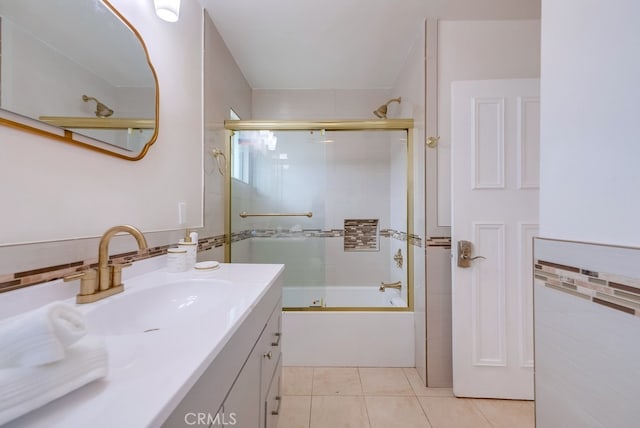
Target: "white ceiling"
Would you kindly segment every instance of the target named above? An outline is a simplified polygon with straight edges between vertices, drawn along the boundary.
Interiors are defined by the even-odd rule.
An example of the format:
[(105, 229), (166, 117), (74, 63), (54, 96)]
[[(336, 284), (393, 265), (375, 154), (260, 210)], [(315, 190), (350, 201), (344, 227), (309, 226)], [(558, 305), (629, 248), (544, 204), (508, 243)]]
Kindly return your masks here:
[(413, 44), (416, 40), (425, 17), (436, 17), (442, 19), (540, 19), (540, 0), (201, 0), (251, 87), (255, 89), (384, 89), (392, 87)]

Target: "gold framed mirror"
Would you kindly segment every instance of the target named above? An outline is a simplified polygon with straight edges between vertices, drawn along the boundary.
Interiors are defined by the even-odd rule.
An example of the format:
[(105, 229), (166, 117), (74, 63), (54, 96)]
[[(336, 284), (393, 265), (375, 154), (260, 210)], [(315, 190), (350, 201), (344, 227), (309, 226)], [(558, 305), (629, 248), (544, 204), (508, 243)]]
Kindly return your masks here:
[(135, 161), (143, 158), (158, 136), (159, 90), (157, 77), (145, 44), (137, 30), (106, 0), (0, 0), (0, 29), (2, 42), (0, 60), (0, 124), (120, 158)]

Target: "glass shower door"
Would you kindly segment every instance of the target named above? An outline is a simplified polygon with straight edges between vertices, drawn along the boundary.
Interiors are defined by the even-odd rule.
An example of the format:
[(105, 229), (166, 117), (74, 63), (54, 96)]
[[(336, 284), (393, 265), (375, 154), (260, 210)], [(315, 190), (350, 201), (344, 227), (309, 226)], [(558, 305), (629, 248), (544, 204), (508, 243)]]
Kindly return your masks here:
[(231, 261), (249, 263), (285, 263), (283, 299), (283, 307), (301, 309), (406, 307), (409, 297), (408, 271), (409, 247), (407, 196), (408, 182), (407, 132), (395, 130), (301, 131), (235, 131), (232, 139), (231, 228), (232, 232)]
[(326, 191), (325, 146), (316, 138), (318, 133), (307, 131), (276, 131), (236, 131), (232, 138), (232, 152), (231, 215), (232, 237), (231, 261), (250, 263), (284, 263), (286, 267), (283, 276), (283, 282), (286, 289), (283, 299), (283, 307), (324, 307), (325, 263), (325, 247), (323, 239), (314, 239), (315, 232), (321, 230), (324, 225), (323, 197)]

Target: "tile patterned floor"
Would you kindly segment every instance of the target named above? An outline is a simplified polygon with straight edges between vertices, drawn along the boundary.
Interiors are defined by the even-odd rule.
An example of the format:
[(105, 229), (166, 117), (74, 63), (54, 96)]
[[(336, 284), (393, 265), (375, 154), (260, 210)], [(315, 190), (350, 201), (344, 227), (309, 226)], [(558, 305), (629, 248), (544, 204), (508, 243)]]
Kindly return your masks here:
[(454, 397), (450, 388), (427, 388), (423, 386), (415, 368), (334, 368), (312, 367), (284, 367), (282, 377), (282, 402), (278, 428), (487, 428), (534, 428), (534, 402), (522, 401), (479, 399), (460, 399)]

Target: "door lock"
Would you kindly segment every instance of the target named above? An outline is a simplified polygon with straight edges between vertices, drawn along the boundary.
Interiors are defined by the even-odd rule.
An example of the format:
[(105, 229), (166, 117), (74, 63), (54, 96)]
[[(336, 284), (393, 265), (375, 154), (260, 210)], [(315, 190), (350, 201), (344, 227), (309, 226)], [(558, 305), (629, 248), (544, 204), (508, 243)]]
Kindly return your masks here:
[(469, 241), (464, 240), (460, 240), (458, 243), (458, 259), (457, 261), (458, 267), (467, 268), (471, 267), (471, 261), (479, 259), (486, 259), (486, 257), (478, 256), (472, 257), (473, 248), (473, 244)]

